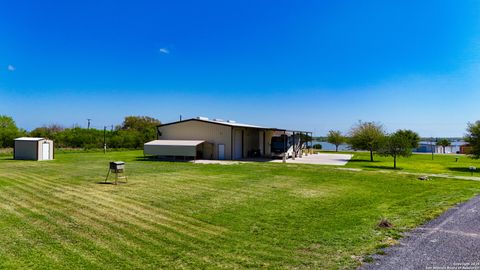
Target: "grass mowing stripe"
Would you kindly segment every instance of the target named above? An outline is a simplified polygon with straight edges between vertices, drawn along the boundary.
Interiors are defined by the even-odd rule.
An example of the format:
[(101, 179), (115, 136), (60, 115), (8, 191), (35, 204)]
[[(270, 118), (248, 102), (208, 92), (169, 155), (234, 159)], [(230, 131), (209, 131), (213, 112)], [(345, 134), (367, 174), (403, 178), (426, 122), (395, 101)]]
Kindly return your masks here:
[[(8, 235), (4, 234), (0, 235), (0, 248), (3, 257), (7, 255), (11, 258), (9, 261), (9, 267), (15, 264), (17, 269), (20, 262), (21, 267), (26, 269), (34, 267), (37, 263), (40, 265), (57, 265), (54, 259), (44, 254), (44, 250), (32, 249), (33, 245), (32, 240), (36, 234), (37, 229), (26, 220), (23, 215), (17, 212), (12, 212), (12, 208), (3, 208), (4, 204), (0, 203), (0, 209), (4, 210), (1, 217), (2, 217), (1, 223), (2, 227), (6, 226), (11, 228)], [(20, 260), (20, 258), (25, 259), (26, 256), (27, 260)]]
[[(119, 256), (123, 257), (128, 256), (128, 253), (132, 251), (127, 248), (133, 247), (130, 242), (125, 242), (122, 237), (117, 237), (104, 233), (107, 232), (116, 232), (121, 231), (118, 235), (127, 236), (129, 235), (124, 233), (128, 231), (122, 231), (120, 227), (114, 227), (116, 228), (109, 227), (111, 228), (103, 228), (94, 231), (96, 237), (102, 239), (101, 243), (110, 244), (114, 241), (120, 241), (120, 243), (124, 243), (124, 247), (115, 248), (116, 244), (113, 246), (109, 246), (107, 250), (117, 249)], [(142, 254), (130, 254), (133, 255), (140, 255), (138, 257), (142, 258), (142, 260), (150, 259), (150, 262), (154, 262), (156, 257), (158, 257), (158, 253), (154, 252), (147, 252), (143, 250), (137, 250), (136, 253), (140, 252)], [(160, 249), (165, 246), (156, 245), (152, 243), (148, 243), (142, 239), (143, 242), (140, 241), (140, 246), (148, 246), (148, 247)], [(93, 220), (98, 227), (98, 225), (100, 220)], [(108, 238), (109, 242), (102, 241), (106, 238)], [(170, 253), (170, 257), (178, 253)], [(176, 243), (163, 243), (167, 245), (169, 244), (171, 245)], [(132, 240), (132, 237), (126, 237), (131, 240)], [(93, 224), (88, 222), (87, 222), (84, 224)], [(141, 265), (146, 265), (144, 261)], [(132, 228), (126, 228), (129, 229), (130, 233)], [(138, 248), (138, 245), (134, 246)], [(163, 266), (169, 266), (167, 264)]]
[[(198, 228), (195, 226), (191, 227), (187, 224), (183, 222), (177, 222), (173, 219), (163, 216), (151, 215), (153, 214), (142, 211), (137, 211), (139, 208), (132, 209), (131, 204), (123, 204), (120, 200), (108, 198), (114, 194), (108, 194), (109, 196), (99, 196), (98, 191), (90, 188), (73, 188), (60, 185), (52, 185), (53, 189), (62, 193), (57, 196), (68, 195), (73, 196), (85, 201), (91, 201), (96, 205), (116, 211), (120, 214), (134, 217), (142, 222), (138, 226), (145, 226), (148, 230), (152, 227), (146, 227), (144, 223), (149, 223), (153, 225), (157, 225), (172, 229), (173, 228), (177, 233), (180, 232), (185, 234), (191, 238), (197, 238), (197, 236), (186, 230), (180, 229), (184, 227), (191, 230), (193, 229), (205, 233), (204, 228)], [(150, 217), (154, 216), (167, 222), (158, 223)], [(48, 183), (39, 178), (34, 178), (39, 182), (43, 182), (48, 185)], [(140, 216), (138, 213), (145, 213), (145, 217)], [(123, 207), (116, 207), (113, 205), (120, 205)], [(110, 204), (104, 203), (109, 200)], [(19, 177), (28, 177), (26, 176), (16, 176)], [(168, 226), (173, 224), (177, 226)], [(213, 235), (218, 236), (216, 232)]]
[[(262, 258), (269, 257), (271, 257), (267, 255), (271, 252), (265, 251), (266, 252), (258, 251), (254, 254), (258, 257), (259, 256)], [(268, 249), (272, 249), (272, 247), (270, 247), (267, 245), (266, 246)], [(279, 258), (277, 257), (273, 257), (277, 259)], [(278, 252), (279, 250), (277, 249), (276, 251)], [(282, 253), (284, 252), (282, 249)], [(244, 241), (243, 241), (241, 242), (246, 242)], [(273, 252), (272, 253), (273, 255)]]
[[(226, 229), (200, 220), (171, 211), (167, 209), (160, 208), (156, 208), (149, 205), (141, 202), (137, 200), (130, 199), (126, 197), (116, 195), (110, 192), (103, 190), (95, 189), (91, 188), (90, 190), (94, 190), (101, 194), (111, 196), (115, 196), (116, 202), (124, 202), (124, 207), (131, 207), (134, 205), (138, 205), (139, 207), (131, 210), (138, 212), (146, 212), (147, 209), (149, 215), (154, 211), (155, 215), (162, 216), (166, 219), (168, 219), (167, 215), (172, 216), (169, 221), (201, 228), (203, 230), (215, 235), (222, 233)], [(56, 183), (53, 181), (43, 178), (42, 178), (35, 174), (29, 173), (28, 174), (22, 173), (23, 174), (16, 174), (20, 176), (22, 175), (29, 178), (32, 178), (43, 181), (46, 183), (50, 183), (55, 184), (56, 187), (65, 185)], [(81, 188), (85, 188), (82, 190), (87, 190), (87, 187), (78, 187)]]
[[(215, 257), (229, 257), (230, 260), (234, 258), (238, 259), (238, 256), (235, 256), (231, 254), (226, 254), (229, 256), (222, 255), (224, 256), (218, 256), (218, 255)], [(228, 239), (225, 241), (229, 241), (232, 242), (236, 240), (232, 239)], [(213, 245), (215, 246), (217, 244), (214, 242), (212, 242), (208, 244)], [(82, 193), (83, 192), (79, 192), (79, 190), (75, 190), (77, 191), (77, 195)], [(37, 181), (42, 181), (41, 179), (37, 179)], [(263, 257), (264, 257), (266, 253), (265, 254), (261, 254), (262, 256)], [(257, 252), (260, 253), (256, 255), (258, 255), (262, 252)], [(221, 249), (221, 247), (218, 248)], [(244, 260), (244, 258), (241, 259)]]
[[(265, 252), (259, 251), (254, 254), (257, 256), (259, 256), (264, 257), (269, 254), (271, 253), (267, 252)], [(271, 249), (273, 248), (271, 247), (267, 245), (266, 244), (266, 248)], [(236, 258), (238, 258), (238, 255), (233, 255)], [(228, 258), (229, 257), (233, 256), (231, 255), (233, 254), (229, 254)], [(41, 179), (37, 179), (37, 181), (42, 181)], [(227, 240), (230, 241), (234, 241), (233, 239), (229, 239), (231, 240)], [(277, 249), (277, 253), (278, 252), (278, 248), (274, 248)]]
[[(158, 248), (165, 248), (165, 246), (178, 246), (180, 240), (178, 239), (174, 239), (173, 242), (162, 243), (165, 245), (160, 245), (151, 243), (148, 245)], [(202, 248), (199, 246), (193, 246), (193, 242), (189, 241), (182, 240), (184, 245), (189, 245), (191, 249), (192, 248)], [(85, 207), (89, 207), (88, 205), (82, 204), (78, 202), (75, 203), (80, 204)], [(68, 203), (71, 201), (63, 199), (64, 203)], [(145, 232), (142, 232), (140, 235), (145, 237)], [(163, 234), (161, 238), (164, 242), (165, 240), (164, 236)], [(119, 230), (119, 228), (113, 228), (113, 230)], [(28, 186), (33, 189), (36, 187), (32, 186)], [(55, 196), (55, 198), (62, 199), (62, 198)], [(169, 255), (176, 255), (176, 253), (173, 253)], [(230, 260), (234, 258), (228, 256)], [(17, 182), (21, 184), (26, 182)], [(219, 259), (222, 257), (226, 257), (224, 256), (220, 256)], [(96, 209), (89, 209), (94, 211)], [(93, 215), (93, 217), (97, 216), (99, 215)], [(108, 229), (112, 230), (112, 227)], [(100, 220), (96, 220), (97, 222)], [(177, 250), (174, 251), (178, 252)], [(98, 214), (101, 215), (101, 213)], [(119, 221), (122, 222), (124, 221)], [(127, 232), (129, 231), (124, 231)], [(153, 235), (156, 236), (158, 235)], [(142, 243), (145, 244), (147, 243)], [(209, 243), (212, 244), (214, 243)]]
[[(2, 209), (12, 214), (17, 216), (22, 223), (22, 228), (28, 228), (20, 230), (16, 225), (16, 229), (19, 234), (12, 237), (16, 239), (25, 242), (29, 248), (29, 252), (39, 253), (41, 258), (45, 258), (51, 260), (51, 264), (57, 265), (63, 262), (73, 262), (74, 264), (78, 264), (94, 266), (100, 268), (99, 266), (89, 260), (84, 256), (68, 248), (65, 244), (55, 241), (51, 236), (56, 234), (46, 229), (50, 225), (56, 226), (55, 224), (39, 211), (32, 210), (34, 205), (26, 203), (29, 199), (21, 198), (18, 200), (8, 198), (15, 194), (9, 193), (10, 196), (6, 197), (0, 196), (2, 200)], [(61, 250), (61, 252), (57, 252), (53, 254), (46, 252), (46, 249), (39, 248), (38, 240), (41, 240), (41, 247), (47, 247), (50, 249)], [(4, 203), (18, 206), (13, 208), (12, 207), (4, 208)], [(26, 232), (28, 236), (19, 236)], [(87, 239), (76, 239), (81, 241)], [(62, 255), (62, 258), (57, 257)]]
[[(258, 254), (256, 255), (259, 255), (261, 254), (262, 257), (264, 257), (271, 253), (268, 251), (264, 252), (260, 251), (256, 253)], [(277, 247), (273, 247), (266, 245), (265, 248), (272, 249), (274, 249), (278, 251), (280, 249)], [(226, 239), (226, 241), (235, 242), (235, 239)]]
[[(9, 196), (19, 196), (18, 191), (22, 192), (24, 194), (28, 194), (28, 196), (22, 196), (18, 201), (10, 200), (6, 197), (0, 197), (5, 201), (18, 206), (24, 209), (37, 209), (40, 205), (44, 211), (37, 210), (35, 211), (31, 210), (39, 217), (44, 216), (44, 221), (49, 222), (50, 225), (56, 226), (61, 233), (53, 234), (54, 235), (66, 235), (77, 240), (76, 243), (85, 250), (91, 251), (96, 250), (96, 255), (100, 258), (104, 257), (103, 255), (107, 254), (114, 257), (115, 261), (122, 261), (123, 256), (121, 250), (116, 254), (109, 252), (115, 249), (110, 242), (103, 241), (106, 238), (114, 239), (112, 237), (106, 234), (101, 234), (101, 240), (96, 240), (91, 236), (92, 230), (81, 233), (76, 230), (68, 230), (68, 221), (72, 218), (62, 214), (63, 212), (52, 207), (62, 205), (54, 200), (49, 200), (50, 197), (43, 196), (29, 191), (21, 187), (17, 187), (16, 191), (9, 190)], [(112, 231), (112, 228), (105, 227), (104, 230), (96, 231), (96, 235), (100, 232), (107, 232)], [(51, 219), (47, 219), (44, 213), (48, 213), (55, 221), (55, 222)], [(100, 219), (95, 219), (94, 222), (100, 221)], [(128, 265), (128, 261), (122, 262)], [(30, 221), (33, 223), (39, 222), (38, 221)], [(107, 267), (111, 261), (106, 263)], [(31, 200), (32, 197), (38, 200)], [(57, 224), (63, 221), (63, 224)], [(90, 243), (92, 245), (87, 245), (86, 243)], [(84, 224), (92, 224), (87, 222)], [(11, 181), (15, 181), (13, 178)], [(79, 218), (77, 221), (81, 221)]]

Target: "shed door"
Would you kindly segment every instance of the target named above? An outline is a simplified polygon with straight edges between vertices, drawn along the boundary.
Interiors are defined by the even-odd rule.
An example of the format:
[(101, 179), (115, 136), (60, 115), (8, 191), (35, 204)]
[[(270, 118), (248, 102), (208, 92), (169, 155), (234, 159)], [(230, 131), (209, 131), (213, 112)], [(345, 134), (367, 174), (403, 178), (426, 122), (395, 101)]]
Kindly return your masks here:
[(50, 158), (50, 144), (48, 143), (43, 143), (42, 146), (42, 160), (49, 160)]
[(220, 160), (224, 160), (225, 158), (225, 145), (223, 144), (219, 144), (218, 147), (218, 159)]

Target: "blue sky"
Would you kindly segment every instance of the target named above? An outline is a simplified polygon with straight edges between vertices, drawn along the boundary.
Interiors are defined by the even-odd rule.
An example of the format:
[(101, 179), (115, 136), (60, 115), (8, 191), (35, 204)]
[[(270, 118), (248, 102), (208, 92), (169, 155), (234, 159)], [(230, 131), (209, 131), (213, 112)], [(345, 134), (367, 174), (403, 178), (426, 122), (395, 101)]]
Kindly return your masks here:
[(86, 119), (91, 117), (93, 126), (119, 124), (125, 115), (149, 115), (166, 122), (177, 120), (180, 114), (185, 118), (199, 115), (277, 127), (315, 131), (319, 136), (331, 129), (346, 131), (358, 120), (382, 122), (390, 131), (400, 128), (409, 128), (417, 131), (423, 136), (463, 136), (467, 122), (480, 119), (480, 3), (476, 1), (185, 1), (20, 1), (0, 1), (0, 114), (12, 115), (19, 125), (27, 129), (51, 123), (86, 125)]

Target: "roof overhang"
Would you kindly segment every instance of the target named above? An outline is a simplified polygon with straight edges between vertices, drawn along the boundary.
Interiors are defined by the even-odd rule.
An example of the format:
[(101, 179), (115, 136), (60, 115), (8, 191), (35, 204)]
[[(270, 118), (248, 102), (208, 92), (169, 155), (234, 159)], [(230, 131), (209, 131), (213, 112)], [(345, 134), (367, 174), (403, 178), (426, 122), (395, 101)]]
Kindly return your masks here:
[(20, 138), (16, 138), (15, 141), (36, 141), (45, 140), (45, 138), (35, 137), (18, 137)]
[(148, 145), (167, 146), (196, 146), (200, 144), (206, 142), (203, 140), (154, 140), (144, 144), (144, 145)]
[(154, 140), (144, 144), (144, 155), (165, 156), (184, 156), (195, 157), (197, 154), (197, 146), (206, 142), (203, 140)]

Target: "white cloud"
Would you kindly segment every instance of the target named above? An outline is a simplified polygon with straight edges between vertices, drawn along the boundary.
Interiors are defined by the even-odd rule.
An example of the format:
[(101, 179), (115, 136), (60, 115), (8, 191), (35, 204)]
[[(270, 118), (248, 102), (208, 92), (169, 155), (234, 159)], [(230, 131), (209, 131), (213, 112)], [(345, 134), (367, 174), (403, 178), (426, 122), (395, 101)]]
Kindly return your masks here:
[(7, 68), (9, 71), (15, 71), (15, 67), (12, 65), (8, 65)]
[(167, 54), (171, 53), (170, 52), (169, 49), (165, 48), (161, 48), (159, 49), (160, 53)]

